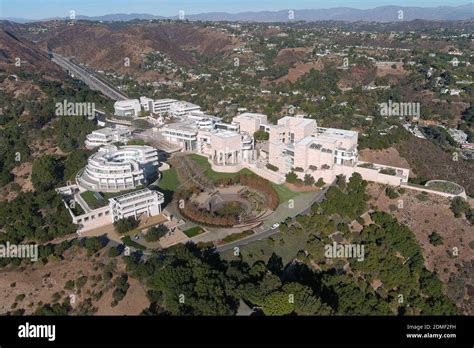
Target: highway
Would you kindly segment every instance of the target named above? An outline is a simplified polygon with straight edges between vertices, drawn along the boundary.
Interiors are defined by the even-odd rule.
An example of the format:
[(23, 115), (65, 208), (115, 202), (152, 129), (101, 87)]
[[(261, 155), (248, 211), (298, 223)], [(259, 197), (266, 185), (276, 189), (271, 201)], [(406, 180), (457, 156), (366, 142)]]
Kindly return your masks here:
[[(216, 247), (216, 251), (220, 253), (224, 252), (233, 248), (248, 244), (252, 242), (266, 238), (270, 236), (279, 232), (279, 228), (271, 229), (271, 228), (264, 231), (255, 233), (255, 234), (248, 237), (220, 246)], [(308, 214), (311, 209), (311, 206), (316, 203), (320, 203), (325, 197), (327, 191), (331, 185), (329, 185), (319, 192), (307, 207), (302, 211), (295, 215), (301, 215)]]
[(51, 60), (60, 66), (64, 69), (74, 74), (75, 77), (81, 80), (85, 83), (92, 89), (100, 92), (111, 99), (118, 101), (128, 99), (128, 97), (120, 92), (112, 86), (103, 81), (98, 78), (92, 73), (84, 68), (59, 55), (55, 53), (51, 53), (52, 57)]

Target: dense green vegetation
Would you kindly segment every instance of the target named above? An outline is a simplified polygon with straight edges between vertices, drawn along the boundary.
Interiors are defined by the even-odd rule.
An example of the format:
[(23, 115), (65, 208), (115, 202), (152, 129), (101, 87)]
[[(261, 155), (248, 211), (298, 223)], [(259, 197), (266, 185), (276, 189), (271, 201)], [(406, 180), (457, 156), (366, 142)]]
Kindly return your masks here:
[(114, 227), (117, 232), (121, 233), (125, 233), (130, 231), (134, 229), (139, 225), (139, 221), (132, 216), (127, 218), (123, 218), (119, 220), (114, 222)]
[[(178, 245), (166, 250), (161, 257), (142, 261), (135, 255), (126, 258), (127, 268), (132, 275), (137, 277), (153, 291), (153, 302), (145, 314), (204, 315), (235, 315), (239, 298), (251, 306), (257, 306), (267, 315), (358, 315), (459, 314), (459, 310), (443, 293), (443, 284), (435, 275), (424, 268), (421, 250), (410, 230), (388, 214), (377, 212), (371, 214), (372, 224), (364, 226), (360, 233), (352, 233), (347, 225), (367, 210), (366, 182), (356, 173), (347, 182), (344, 177), (338, 178), (337, 186), (329, 188), (326, 201), (312, 206), (311, 213), (286, 220), (281, 226), (280, 233), (268, 239), (251, 243), (242, 247), (237, 256), (232, 249), (221, 256), (205, 245), (201, 248), (192, 244)], [(325, 255), (325, 245), (331, 245), (337, 238), (337, 234), (349, 242), (365, 246), (364, 260), (349, 257), (329, 258)]]
[[(63, 82), (42, 79), (39, 75), (26, 72), (21, 74), (21, 78), (31, 80), (33, 84), (37, 85), (44, 95), (40, 101), (38, 91), (27, 97), (15, 98), (13, 95), (1, 92), (3, 111), (0, 121), (2, 125), (0, 129), (0, 186), (10, 185), (14, 178), (10, 171), (15, 167), (26, 162), (32, 162), (32, 172), (31, 177), (35, 192), (19, 192), (16, 198), (10, 201), (0, 202), (0, 227), (5, 233), (0, 234), (0, 240), (8, 240), (18, 242), (26, 240), (46, 241), (62, 235), (74, 232), (76, 228), (72, 225), (70, 217), (59, 196), (54, 192), (54, 188), (60, 186), (73, 179), (78, 170), (85, 165), (89, 152), (82, 149), (86, 134), (95, 128), (94, 123), (83, 116), (55, 116), (55, 104), (64, 100), (72, 102), (89, 102), (108, 110), (112, 104), (97, 92), (89, 90), (82, 82), (64, 78)], [(56, 146), (66, 154), (63, 155), (50, 155), (44, 153), (47, 147)], [(46, 145), (36, 146), (45, 141)]]

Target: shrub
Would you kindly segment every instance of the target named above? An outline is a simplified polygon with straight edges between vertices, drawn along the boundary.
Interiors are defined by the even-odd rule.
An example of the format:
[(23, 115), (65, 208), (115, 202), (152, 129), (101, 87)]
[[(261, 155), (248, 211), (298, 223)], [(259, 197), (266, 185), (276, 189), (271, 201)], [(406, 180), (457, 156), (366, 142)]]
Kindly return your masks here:
[(88, 277), (86, 276), (83, 276), (79, 277), (76, 281), (76, 286), (79, 288), (83, 287), (86, 283), (88, 279)]
[(434, 246), (438, 246), (443, 244), (443, 240), (441, 236), (435, 231), (433, 231), (429, 236), (429, 242)]
[(65, 284), (64, 289), (68, 290), (72, 290), (75, 286), (75, 281), (73, 280), (68, 280)]
[(469, 204), (462, 198), (460, 197), (456, 197), (452, 199), (450, 207), (455, 217), (457, 218), (461, 217), (463, 213), (468, 212), (470, 208)]
[(117, 277), (114, 283), (114, 284), (116, 288), (113, 293), (112, 295), (114, 299), (114, 301), (118, 303), (120, 301), (124, 298), (127, 292), (129, 287), (128, 281), (128, 277), (126, 274), (120, 275), (122, 276)]
[(323, 187), (325, 184), (324, 180), (321, 178), (319, 178), (317, 182), (314, 184), (318, 187)]
[(19, 302), (23, 300), (26, 296), (25, 294), (20, 294), (16, 296), (15, 301), (15, 302)]
[(295, 172), (292, 171), (286, 174), (286, 182), (294, 184), (299, 182), (300, 180)]
[(385, 191), (385, 193), (390, 199), (394, 199), (399, 197), (399, 195), (393, 188), (389, 187), (387, 187)]
[(304, 177), (304, 181), (303, 181), (306, 186), (310, 186), (314, 185), (315, 181), (312, 175), (308, 174), (307, 173)]

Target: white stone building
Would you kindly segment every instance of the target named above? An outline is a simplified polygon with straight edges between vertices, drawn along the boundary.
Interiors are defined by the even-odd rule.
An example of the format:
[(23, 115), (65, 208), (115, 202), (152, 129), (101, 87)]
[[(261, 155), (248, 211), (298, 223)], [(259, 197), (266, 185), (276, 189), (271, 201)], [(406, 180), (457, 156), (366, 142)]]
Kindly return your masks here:
[(129, 100), (124, 100), (115, 102), (114, 105), (114, 113), (116, 116), (125, 117), (137, 117), (139, 116), (141, 111), (141, 107), (140, 102), (136, 99), (127, 99)]
[(87, 135), (85, 142), (86, 147), (90, 149), (100, 146), (103, 146), (111, 144), (115, 142), (125, 142), (129, 141), (132, 133), (132, 129), (128, 127), (120, 128), (115, 128), (105, 127), (107, 128), (98, 129)]
[(232, 121), (233, 124), (239, 125), (240, 132), (246, 132), (252, 136), (256, 131), (261, 130), (265, 130), (265, 126), (267, 125), (267, 116), (263, 114), (246, 112), (241, 114), (234, 117)]
[(141, 97), (140, 99), (140, 103), (144, 111), (149, 112), (160, 115), (166, 115), (170, 114), (171, 109), (171, 105), (179, 101), (172, 99), (160, 99), (154, 100), (150, 98), (145, 97)]
[(132, 192), (109, 199), (109, 206), (113, 222), (117, 221), (124, 218), (132, 217), (137, 218), (142, 214), (149, 216), (154, 216), (161, 213), (161, 206), (164, 202), (164, 196), (161, 192), (155, 191), (145, 188), (145, 189)]
[(171, 115), (177, 117), (184, 116), (191, 113), (191, 112), (200, 111), (201, 107), (195, 104), (187, 102), (180, 101), (178, 102), (172, 103), (170, 106), (170, 111)]
[(317, 127), (315, 120), (298, 118), (286, 116), (279, 120), (276, 126), (270, 126), (269, 153), (269, 164), (275, 167), (277, 172), (284, 175), (293, 170), (302, 180), (307, 174), (312, 176), (315, 180), (323, 179), (326, 183), (331, 182), (340, 174), (349, 177), (355, 172), (360, 173), (364, 179), (371, 181), (394, 185), (399, 185), (408, 181), (409, 169), (359, 162), (357, 148), (358, 140), (358, 133), (354, 131), (330, 128)]
[(148, 146), (119, 146), (109, 145), (99, 149), (99, 151), (91, 156), (88, 160), (87, 166), (77, 174), (76, 179), (78, 185), (87, 190), (103, 192), (114, 192), (133, 189), (141, 185), (146, 185), (151, 178), (157, 178), (158, 172), (158, 153), (155, 148)]

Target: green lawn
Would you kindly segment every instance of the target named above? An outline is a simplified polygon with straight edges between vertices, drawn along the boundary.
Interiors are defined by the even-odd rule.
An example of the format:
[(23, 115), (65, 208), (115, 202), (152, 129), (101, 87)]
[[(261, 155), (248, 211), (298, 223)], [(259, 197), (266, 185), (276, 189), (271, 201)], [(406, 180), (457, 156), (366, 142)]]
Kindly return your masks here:
[(272, 186), (278, 194), (280, 202), (280, 203), (284, 202), (288, 202), (291, 199), (299, 195), (304, 192), (293, 191), (284, 184), (276, 184), (272, 183)]
[(91, 209), (95, 209), (108, 205), (108, 201), (104, 198), (103, 200), (97, 200), (94, 195), (94, 192), (90, 191), (86, 191), (82, 193), (81, 192), (81, 196), (87, 204)]
[(180, 182), (177, 176), (176, 170), (173, 168), (171, 168), (167, 170), (162, 172), (162, 176), (158, 184), (158, 187), (163, 190), (176, 191), (178, 187), (180, 184)]
[(251, 174), (256, 175), (247, 169), (244, 169), (236, 173), (223, 173), (217, 172), (211, 169), (211, 166), (208, 161), (206, 157), (200, 155), (194, 154), (190, 154), (190, 158), (194, 161), (205, 171), (204, 174), (208, 177), (215, 182), (216, 181), (223, 178), (232, 178), (237, 176), (241, 174)]
[[(232, 178), (237, 176), (241, 174), (245, 174), (256, 175), (256, 174), (246, 168), (236, 173), (221, 173), (213, 171), (206, 157), (197, 154), (193, 154), (189, 157), (194, 161), (205, 171), (205, 175), (215, 182), (219, 179), (224, 178)], [(283, 184), (280, 185), (272, 183), (272, 186), (276, 191), (278, 193), (280, 202), (286, 202), (291, 199), (301, 194), (302, 192), (293, 191)]]
[(204, 231), (201, 227), (197, 226), (193, 227), (182, 232), (188, 237), (191, 238), (200, 234), (204, 232)]

